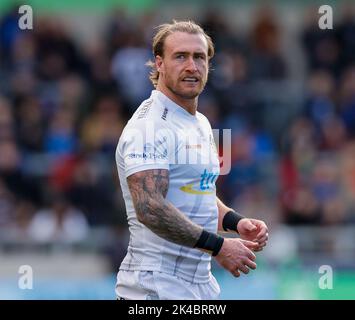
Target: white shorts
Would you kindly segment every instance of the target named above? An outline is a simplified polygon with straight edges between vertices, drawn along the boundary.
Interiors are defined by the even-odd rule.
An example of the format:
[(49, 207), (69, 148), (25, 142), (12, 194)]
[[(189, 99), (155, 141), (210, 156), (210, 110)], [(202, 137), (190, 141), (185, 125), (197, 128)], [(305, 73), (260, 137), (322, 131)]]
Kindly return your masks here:
[(191, 283), (173, 275), (155, 271), (126, 271), (120, 270), (117, 275), (116, 294), (118, 299), (133, 300), (215, 300), (219, 298), (220, 288), (214, 276), (212, 274), (210, 281), (206, 283)]

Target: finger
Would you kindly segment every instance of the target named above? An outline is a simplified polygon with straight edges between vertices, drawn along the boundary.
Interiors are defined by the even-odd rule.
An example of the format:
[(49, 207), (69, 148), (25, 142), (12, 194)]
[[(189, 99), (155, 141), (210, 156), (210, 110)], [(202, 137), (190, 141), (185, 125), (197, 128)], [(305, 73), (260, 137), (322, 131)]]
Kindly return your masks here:
[(263, 241), (265, 242), (262, 242), (258, 245), (261, 247), (265, 247), (267, 245), (267, 241)]
[(258, 249), (259, 245), (258, 243), (245, 240), (241, 240), (243, 244), (244, 246), (245, 244), (246, 250), (245, 248), (246, 252), (245, 253), (249, 259), (253, 260), (257, 259), (256, 258), (255, 254), (250, 250), (253, 250)]
[(262, 227), (262, 228), (257, 235), (256, 238), (260, 238), (266, 235), (268, 238), (268, 231), (267, 227)]
[(238, 269), (231, 271), (232, 275), (236, 277), (240, 277), (240, 273)]
[(263, 237), (262, 237), (256, 241), (259, 243), (259, 244), (267, 241), (268, 240), (268, 236), (266, 235)]
[(259, 243), (257, 242), (241, 239), (240, 240), (244, 246), (245, 246), (249, 249), (253, 250), (253, 249), (258, 247), (259, 245)]
[(257, 265), (255, 262), (248, 259), (244, 259), (243, 262), (244, 265), (254, 270), (256, 269)]
[[(255, 261), (256, 257), (254, 253), (250, 250), (249, 249), (246, 253), (247, 258), (253, 261)], [(260, 248), (258, 247), (254, 247), (256, 248), (252, 250), (256, 250)]]
[(266, 233), (266, 234), (259, 237), (257, 237), (254, 239), (253, 240), (254, 242), (258, 242), (258, 243), (262, 242), (267, 241), (269, 237), (268, 238), (268, 233)]
[(245, 274), (248, 274), (250, 270), (249, 269), (247, 266), (241, 263), (238, 263), (237, 265), (239, 270)]
[(244, 228), (245, 226), (245, 229), (251, 232), (252, 231), (256, 230), (257, 228), (258, 227), (254, 224), (253, 223), (251, 220), (247, 220), (247, 223), (246, 221)]
[(259, 231), (255, 237), (256, 239), (260, 239), (262, 237), (266, 236), (268, 233), (266, 229), (262, 229), (264, 230)]
[(258, 248), (257, 248), (252, 251), (257, 252), (262, 251), (265, 246), (266, 246), (267, 242), (267, 241), (260, 243)]

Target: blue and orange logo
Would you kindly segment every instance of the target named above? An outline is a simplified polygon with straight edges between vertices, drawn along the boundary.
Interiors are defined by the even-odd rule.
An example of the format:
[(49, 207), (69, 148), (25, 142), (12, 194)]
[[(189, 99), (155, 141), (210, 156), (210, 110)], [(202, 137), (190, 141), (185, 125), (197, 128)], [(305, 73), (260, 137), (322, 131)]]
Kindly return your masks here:
[(201, 177), (200, 183), (191, 183), (184, 186), (180, 187), (180, 190), (187, 193), (199, 195), (205, 195), (214, 194), (215, 190), (215, 182), (218, 176), (218, 174), (209, 172), (205, 169)]

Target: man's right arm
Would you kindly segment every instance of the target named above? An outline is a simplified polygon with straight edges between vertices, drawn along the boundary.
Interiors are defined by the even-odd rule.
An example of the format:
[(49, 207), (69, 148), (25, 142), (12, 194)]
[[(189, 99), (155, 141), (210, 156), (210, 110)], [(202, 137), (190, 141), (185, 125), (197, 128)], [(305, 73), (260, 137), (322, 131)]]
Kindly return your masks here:
[[(169, 183), (169, 171), (165, 169), (154, 169), (137, 172), (127, 177), (127, 181), (134, 205), (138, 220), (160, 237), (177, 244), (189, 247), (195, 247), (204, 231), (202, 227), (194, 223), (169, 202), (165, 199), (168, 191)], [(252, 269), (256, 269), (255, 256), (252, 250), (258, 245), (256, 243), (239, 239), (224, 239), (224, 242), (216, 258), (220, 265), (237, 277), (240, 275), (239, 270), (245, 273), (249, 272), (248, 267)], [(205, 249), (197, 248), (205, 252)]]
[(127, 177), (127, 181), (134, 205), (138, 220), (156, 234), (161, 237), (177, 244), (189, 247), (194, 247), (202, 233), (203, 228), (190, 220), (174, 206), (170, 202), (165, 199), (168, 191), (169, 183), (169, 171), (165, 169), (154, 169), (137, 172)]

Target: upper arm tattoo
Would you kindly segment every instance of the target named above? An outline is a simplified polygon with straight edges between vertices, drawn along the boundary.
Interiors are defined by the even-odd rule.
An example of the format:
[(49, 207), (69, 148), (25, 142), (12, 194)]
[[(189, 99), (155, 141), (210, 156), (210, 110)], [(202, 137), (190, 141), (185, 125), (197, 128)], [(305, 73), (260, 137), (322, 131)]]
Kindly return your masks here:
[(146, 225), (150, 229), (158, 235), (165, 239), (181, 245), (192, 247), (196, 244), (202, 232), (202, 227), (194, 223), (190, 220), (174, 206), (165, 199), (168, 191), (169, 183), (169, 171), (165, 169), (153, 169), (143, 171), (130, 175), (127, 179), (127, 181), (134, 205), (139, 221)]

